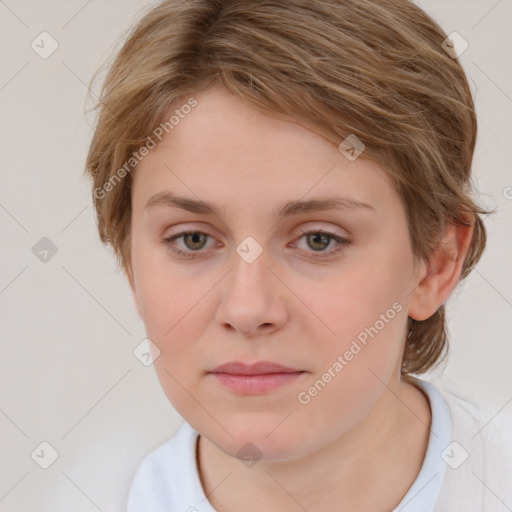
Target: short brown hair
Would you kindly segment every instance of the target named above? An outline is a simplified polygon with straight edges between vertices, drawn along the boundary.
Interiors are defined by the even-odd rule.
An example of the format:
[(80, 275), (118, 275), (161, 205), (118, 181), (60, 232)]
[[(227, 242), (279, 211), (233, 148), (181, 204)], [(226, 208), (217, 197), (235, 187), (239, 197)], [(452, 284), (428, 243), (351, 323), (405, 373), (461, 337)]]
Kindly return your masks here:
[[(93, 197), (101, 242), (110, 244), (129, 279), (133, 280), (130, 253), (131, 193), (133, 176), (126, 164), (176, 106), (215, 83), (220, 84), (254, 108), (271, 115), (290, 115), (337, 145), (352, 133), (366, 145), (362, 157), (379, 162), (386, 170), (406, 209), (412, 249), (416, 260), (427, 260), (448, 223), (473, 225), (473, 239), (463, 265), (461, 280), (468, 275), (480, 258), (486, 244), (486, 231), (480, 215), (489, 214), (472, 201), (471, 168), (477, 133), (477, 122), (471, 93), (461, 63), (442, 47), (447, 36), (435, 21), (411, 1), (401, 0), (166, 0), (148, 10), (131, 30), (109, 69), (96, 107), (100, 111), (85, 166), (93, 181)], [(425, 372), (444, 358), (447, 346), (444, 303), (433, 316), (421, 322), (408, 318), (407, 337), (402, 366), (402, 376)]]

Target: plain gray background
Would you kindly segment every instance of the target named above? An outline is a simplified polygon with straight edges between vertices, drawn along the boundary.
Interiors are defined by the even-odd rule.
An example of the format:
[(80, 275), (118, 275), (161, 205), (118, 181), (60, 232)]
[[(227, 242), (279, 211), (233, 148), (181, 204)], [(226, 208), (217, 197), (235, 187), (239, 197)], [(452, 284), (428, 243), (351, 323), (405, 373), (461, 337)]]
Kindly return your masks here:
[[(129, 482), (143, 457), (174, 434), (183, 421), (168, 402), (151, 367), (144, 367), (132, 352), (145, 336), (144, 327), (136, 314), (125, 277), (115, 271), (115, 259), (98, 241), (88, 181), (81, 176), (95, 117), (85, 114), (86, 87), (95, 70), (110, 56), (124, 31), (151, 1), (84, 1), (0, 0), (0, 34), (3, 57), (0, 70), (2, 184), (0, 198), (1, 245), (0, 294), (2, 334), (0, 380), (0, 445), (2, 450), (0, 476), (0, 510), (17, 512), (120, 511), (124, 508)], [(512, 407), (512, 386), (510, 378), (512, 311), (512, 248), (510, 230), (512, 215), (511, 134), (512, 82), (510, 61), (512, 1), (441, 1), (427, 0), (418, 3), (438, 20), (448, 34), (457, 30), (470, 45), (460, 58), (469, 76), (479, 119), (479, 139), (473, 167), (482, 206), (499, 210), (485, 222), (489, 233), (488, 248), (475, 271), (447, 302), (452, 353), (443, 374), (469, 397), (499, 415)], [(45, 30), (60, 46), (45, 60), (30, 45)], [(57, 252), (42, 262), (32, 251), (43, 236), (51, 240)], [(36, 464), (52, 454), (42, 442), (50, 443), (59, 456), (47, 470)]]

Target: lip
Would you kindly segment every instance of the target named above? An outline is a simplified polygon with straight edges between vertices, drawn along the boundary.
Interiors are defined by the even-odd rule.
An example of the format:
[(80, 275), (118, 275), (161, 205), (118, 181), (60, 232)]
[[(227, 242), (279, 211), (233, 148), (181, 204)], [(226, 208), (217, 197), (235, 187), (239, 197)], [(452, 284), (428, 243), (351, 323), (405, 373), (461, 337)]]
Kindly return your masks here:
[(225, 373), (237, 375), (260, 375), (278, 373), (293, 373), (302, 371), (301, 369), (288, 367), (273, 362), (263, 361), (251, 364), (247, 364), (240, 362), (229, 362), (216, 367), (209, 373)]
[(239, 362), (230, 362), (216, 367), (208, 373), (212, 375), (223, 385), (232, 391), (242, 394), (262, 394), (276, 389), (292, 382), (296, 380), (303, 375), (306, 371), (295, 368), (288, 367), (272, 362), (262, 361), (252, 364), (247, 364)]

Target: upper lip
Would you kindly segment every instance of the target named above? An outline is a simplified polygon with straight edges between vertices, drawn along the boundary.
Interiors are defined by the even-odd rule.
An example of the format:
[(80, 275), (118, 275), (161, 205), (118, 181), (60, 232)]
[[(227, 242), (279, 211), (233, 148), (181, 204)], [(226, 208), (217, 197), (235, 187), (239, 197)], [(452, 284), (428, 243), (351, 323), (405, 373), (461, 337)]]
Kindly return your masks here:
[(237, 375), (256, 375), (278, 373), (294, 373), (304, 371), (299, 369), (287, 367), (276, 363), (264, 361), (261, 361), (253, 364), (247, 364), (240, 362), (229, 362), (216, 367), (209, 372), (212, 373), (225, 373)]

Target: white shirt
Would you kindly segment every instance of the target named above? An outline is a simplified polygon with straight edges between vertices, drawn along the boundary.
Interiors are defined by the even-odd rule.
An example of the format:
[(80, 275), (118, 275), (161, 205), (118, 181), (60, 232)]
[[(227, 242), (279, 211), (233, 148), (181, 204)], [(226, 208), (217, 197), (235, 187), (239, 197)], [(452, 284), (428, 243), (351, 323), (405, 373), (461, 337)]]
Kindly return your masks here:
[[(415, 481), (400, 503), (392, 512), (503, 512), (512, 510), (512, 482), (511, 443), (507, 444), (498, 436), (505, 437), (496, 418), (489, 422), (471, 404), (447, 391), (442, 395), (432, 383), (416, 379), (416, 384), (423, 389), (429, 400), (432, 416), (431, 430), (427, 451), (420, 471)], [(132, 482), (128, 499), (127, 512), (217, 512), (207, 499), (201, 484), (196, 463), (196, 445), (199, 435), (186, 421), (175, 436), (147, 455), (140, 465)]]

